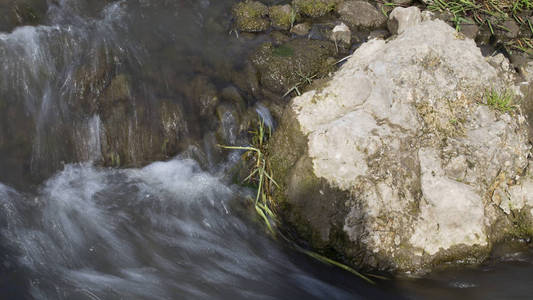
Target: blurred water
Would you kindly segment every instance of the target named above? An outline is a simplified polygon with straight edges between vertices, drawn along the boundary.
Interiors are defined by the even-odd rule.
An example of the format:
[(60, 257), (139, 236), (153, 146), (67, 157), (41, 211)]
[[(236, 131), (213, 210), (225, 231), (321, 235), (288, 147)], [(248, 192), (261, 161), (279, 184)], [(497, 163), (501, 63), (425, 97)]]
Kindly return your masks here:
[[(268, 237), (257, 224), (250, 223), (243, 218), (242, 197), (247, 193), (238, 188), (225, 185), (218, 177), (205, 172), (192, 160), (177, 158), (167, 162), (158, 162), (141, 169), (114, 170), (97, 168), (87, 164), (67, 165), (64, 170), (49, 180), (35, 193), (20, 193), (4, 185), (0, 185), (0, 230), (3, 248), (0, 262), (4, 267), (2, 278), (14, 277), (11, 281), (0, 282), (0, 292), (6, 300), (32, 297), (36, 299), (324, 299), (346, 299), (378, 297), (382, 294), (353, 276), (306, 259), (288, 251)], [(332, 281), (337, 277), (345, 281)]]
[[(224, 171), (232, 165), (221, 161), (207, 171), (196, 161), (181, 156), (166, 162), (157, 162), (143, 168), (113, 169), (97, 166), (102, 159), (107, 107), (95, 107), (95, 100), (114, 75), (125, 74), (133, 83), (130, 105), (148, 112), (144, 118), (130, 111), (124, 136), (134, 135), (137, 124), (155, 122), (160, 116), (153, 112), (169, 101), (183, 106), (189, 137), (213, 136), (212, 124), (198, 116), (187, 90), (200, 73), (218, 88), (226, 87), (246, 55), (264, 38), (229, 38), (230, 8), (238, 0), (55, 0), (49, 1), (49, 10), (41, 25), (20, 27), (11, 32), (0, 33), (0, 210), (0, 299), (379, 299), (411, 298), (416, 299), (485, 299), (526, 298), (533, 293), (532, 253), (517, 252), (503, 261), (492, 261), (480, 267), (448, 270), (417, 279), (398, 278), (371, 286), (351, 274), (323, 264), (294, 252), (268, 236), (259, 222), (255, 223), (245, 205), (249, 191), (227, 183)], [(227, 110), (221, 117), (221, 134), (231, 143), (238, 143), (235, 117)], [(276, 127), (267, 108), (259, 104), (254, 109), (268, 127)], [(206, 142), (206, 158), (211, 162), (216, 151)], [(234, 161), (240, 156), (236, 152), (228, 161)], [(132, 141), (131, 152), (137, 149)]]
[[(30, 180), (36, 184), (61, 169), (64, 163), (103, 159), (102, 155), (118, 151), (116, 145), (127, 145), (130, 151), (123, 154), (122, 164), (140, 165), (160, 157), (163, 141), (160, 124), (165, 107), (179, 107), (184, 130), (175, 134), (181, 146), (174, 147), (184, 150), (188, 140), (198, 140), (218, 126), (215, 115), (199, 116), (201, 102), (191, 94), (214, 84), (214, 90), (229, 84), (236, 68), (244, 62), (243, 54), (252, 50), (251, 45), (259, 42), (229, 39), (231, 6), (236, 0), (212, 1), (170, 0), (158, 1), (136, 0), (61, 0), (49, 2), (49, 10), (41, 25), (17, 27), (11, 32), (0, 32), (0, 173), (0, 180), (21, 187)], [(101, 97), (116, 78), (127, 79), (128, 102), (106, 103)], [(236, 139), (230, 126), (236, 126), (231, 122), (225, 122), (221, 127), (233, 136), (228, 137), (232, 142)], [(191, 82), (200, 76), (205, 79), (191, 92)], [(107, 145), (107, 149), (100, 149), (98, 143)], [(109, 94), (105, 99), (114, 100)], [(119, 93), (125, 88), (119, 85)]]

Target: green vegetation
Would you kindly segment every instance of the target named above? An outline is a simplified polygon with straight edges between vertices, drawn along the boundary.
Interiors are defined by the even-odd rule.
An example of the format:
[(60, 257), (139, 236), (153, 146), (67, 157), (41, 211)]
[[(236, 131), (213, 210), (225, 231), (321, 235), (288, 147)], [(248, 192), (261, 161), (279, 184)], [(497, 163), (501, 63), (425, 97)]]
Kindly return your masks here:
[(492, 108), (499, 111), (504, 113), (512, 111), (514, 108), (513, 102), (514, 96), (512, 92), (508, 90), (501, 92), (496, 91), (495, 89), (491, 89), (490, 91), (486, 93), (486, 97), (487, 105)]
[(320, 17), (334, 10), (335, 9), (336, 1), (334, 0), (294, 0), (294, 5), (297, 11), (298, 12), (313, 18)]
[(289, 30), (293, 25), (296, 19), (296, 13), (290, 5), (275, 5), (270, 7), (269, 8), (269, 15), (273, 26), (280, 29), (285, 30)]
[(531, 19), (526, 16), (533, 10), (533, 0), (433, 0), (428, 4), (427, 9), (434, 12), (439, 12), (450, 13), (457, 30), (460, 30), (461, 25), (476, 23), (481, 26), (486, 25), (493, 35), (497, 29), (507, 32), (511, 30), (503, 25), (504, 21), (514, 20), (523, 31), (531, 31), (530, 37), (523, 36), (511, 39), (505, 43), (511, 49), (515, 49), (533, 55), (533, 27)]
[(274, 202), (271, 196), (271, 191), (277, 184), (274, 180), (271, 174), (271, 170), (267, 159), (265, 153), (266, 142), (271, 134), (270, 129), (265, 132), (264, 123), (260, 120), (256, 129), (250, 132), (252, 135), (252, 146), (230, 146), (218, 145), (225, 149), (244, 150), (243, 158), (251, 162), (251, 169), (249, 175), (242, 181), (248, 183), (257, 188), (256, 196), (253, 200), (254, 206), (257, 213), (264, 221), (270, 232), (275, 235), (274, 227), (277, 221), (274, 212)]
[[(276, 201), (272, 198), (274, 188), (281, 188), (273, 178), (272, 170), (267, 155), (267, 142), (271, 135), (270, 128), (266, 130), (263, 121), (259, 120), (256, 129), (250, 131), (252, 141), (251, 146), (232, 146), (218, 145), (222, 148), (232, 150), (244, 150), (243, 158), (250, 162), (250, 171), (248, 176), (244, 179), (242, 183), (246, 182), (254, 186), (257, 190), (255, 199), (250, 199), (254, 206), (256, 213), (264, 222), (268, 230), (274, 238), (280, 238), (293, 248), (298, 251), (324, 263), (338, 267), (353, 274), (374, 285), (374, 282), (366, 276), (348, 266), (312, 251), (303, 248), (287, 237), (279, 228), (279, 220), (276, 214)], [(386, 279), (381, 277), (369, 274), (369, 276), (381, 279)]]
[(257, 1), (246, 1), (238, 3), (234, 6), (233, 11), (233, 16), (234, 14), (237, 29), (241, 31), (254, 32), (259, 32), (268, 29), (270, 23), (266, 17), (267, 17), (269, 11), (267, 6)]

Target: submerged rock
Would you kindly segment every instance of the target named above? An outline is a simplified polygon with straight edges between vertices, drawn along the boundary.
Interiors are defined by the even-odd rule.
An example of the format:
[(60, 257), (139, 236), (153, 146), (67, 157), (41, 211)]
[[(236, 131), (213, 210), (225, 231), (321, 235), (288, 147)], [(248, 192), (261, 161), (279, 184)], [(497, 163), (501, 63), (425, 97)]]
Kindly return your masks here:
[[(492, 89), (500, 91), (512, 88), (511, 74), (490, 65), (473, 42), (440, 20), (429, 20), (404, 28), (403, 32), (391, 41), (373, 40), (363, 44), (324, 87), (294, 98), (286, 110), (279, 128), (269, 144), (273, 171), (282, 187), (277, 194), (282, 219), (314, 248), (325, 254), (344, 259), (351, 265), (402, 271), (424, 271), (445, 262), (479, 262), (487, 256), (494, 244), (508, 237), (522, 237), (531, 233), (531, 222), (517, 221), (522, 230), (517, 231), (510, 215), (498, 208), (504, 200), (493, 198), (494, 190), (502, 189), (502, 194), (511, 194), (514, 202), (527, 203), (515, 213), (525, 214), (524, 220), (531, 220), (529, 185), (516, 180), (527, 168), (530, 149), (525, 118), (517, 111), (496, 109), (486, 104), (486, 92)], [(513, 212), (520, 206), (511, 206)]]
[(296, 12), (292, 9), (291, 5), (285, 4), (287, 5), (277, 5), (269, 7), (269, 15), (273, 27), (279, 29), (285, 30), (289, 30), (295, 21), (297, 17)]
[(264, 31), (268, 29), (270, 23), (267, 17), (269, 12), (268, 7), (260, 2), (258, 1), (250, 1), (246, 0), (248, 1), (241, 2), (235, 5), (233, 9), (233, 13), (235, 20), (236, 26), (238, 30), (248, 32), (259, 32)]

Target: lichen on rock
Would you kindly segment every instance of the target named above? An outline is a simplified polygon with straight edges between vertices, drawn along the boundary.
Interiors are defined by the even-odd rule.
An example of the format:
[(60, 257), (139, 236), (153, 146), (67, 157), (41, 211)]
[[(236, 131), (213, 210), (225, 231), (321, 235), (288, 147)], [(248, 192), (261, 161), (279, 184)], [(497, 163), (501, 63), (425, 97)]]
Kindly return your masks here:
[(273, 27), (279, 29), (285, 30), (289, 30), (293, 25), (296, 20), (297, 20), (298, 16), (297, 12), (288, 4), (284, 5), (276, 5), (269, 7), (269, 16)]
[(323, 41), (303, 39), (295, 39), (276, 47), (270, 43), (266, 43), (260, 46), (250, 58), (252, 63), (258, 72), (261, 85), (270, 90), (279, 94), (285, 93), (293, 86), (305, 80), (305, 77), (310, 77), (327, 74), (329, 70), (327, 63), (327, 59), (334, 54), (335, 49), (333, 43), (327, 41)]
[(293, 0), (293, 5), (298, 12), (310, 17), (314, 18), (323, 16), (330, 12), (334, 10), (336, 6), (339, 1), (337, 0)]
[[(342, 257), (350, 264), (400, 271), (425, 271), (445, 262), (478, 262), (487, 257), (492, 245), (510, 236), (513, 225), (501, 225), (508, 234), (494, 234), (496, 224), (519, 224), (521, 235), (528, 234), (529, 203), (523, 190), (529, 186), (515, 179), (527, 170), (530, 150), (527, 123), (519, 111), (497, 111), (486, 105), (485, 94), (490, 89), (504, 90), (513, 86), (511, 72), (495, 68), (483, 57), (473, 41), (467, 38), (458, 38), (455, 30), (443, 22), (429, 20), (405, 26), (403, 32), (390, 41), (372, 40), (362, 45), (323, 89), (310, 91), (292, 100), (272, 141), (273, 170), (283, 188), (278, 192), (284, 220), (318, 251)], [(509, 202), (523, 203), (519, 221), (511, 221), (508, 214), (494, 207)], [(496, 203), (492, 196), (498, 190), (515, 196)]]
[(258, 1), (252, 1), (246, 0), (246, 1), (237, 3), (233, 8), (233, 13), (235, 20), (236, 26), (238, 30), (248, 32), (259, 32), (267, 30), (269, 27), (270, 23), (267, 17), (269, 12), (268, 7), (265, 5)]

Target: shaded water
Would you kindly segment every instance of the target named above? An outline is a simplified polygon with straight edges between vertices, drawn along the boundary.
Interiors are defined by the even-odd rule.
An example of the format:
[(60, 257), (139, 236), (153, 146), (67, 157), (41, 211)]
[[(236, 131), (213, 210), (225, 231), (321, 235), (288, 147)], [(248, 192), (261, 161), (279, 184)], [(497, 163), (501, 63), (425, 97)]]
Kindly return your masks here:
[[(225, 171), (239, 156), (217, 159), (210, 138), (217, 129), (232, 143), (240, 141), (231, 117), (214, 124), (205, 116), (189, 88), (197, 82), (204, 82), (218, 90), (230, 84), (242, 67), (243, 57), (266, 37), (238, 39), (229, 35), (231, 6), (236, 0), (133, 0), (127, 1), (59, 0), (50, 2), (49, 10), (41, 25), (16, 28), (13, 32), (0, 33), (0, 243), (0, 298), (5, 299), (250, 299), (343, 299), (448, 298), (478, 299), (518, 297), (533, 293), (533, 286), (528, 281), (533, 275), (531, 254), (518, 254), (505, 262), (496, 262), (479, 268), (438, 273), (421, 280), (392, 280), (371, 286), (348, 273), (325, 265), (294, 252), (268, 237), (261, 226), (251, 221), (243, 204), (250, 191), (230, 184)], [(186, 141), (176, 151), (186, 150), (192, 144), (205, 149), (205, 161), (194, 160), (185, 155), (139, 168), (117, 169), (99, 167), (109, 151), (120, 151), (111, 145), (114, 139), (124, 139), (130, 153), (121, 153), (133, 166), (155, 157), (152, 148), (161, 148), (160, 144), (152, 143), (161, 133), (157, 123), (163, 114), (160, 107), (169, 103), (179, 106), (186, 122), (177, 134)], [(99, 102), (98, 97), (113, 80), (123, 74), (132, 84), (127, 93), (131, 103), (118, 113), (109, 104)], [(252, 109), (270, 123), (270, 113), (263, 105), (257, 105)], [(252, 107), (257, 99), (247, 94), (247, 106)], [(502, 281), (499, 286), (491, 284), (496, 279)], [(120, 124), (119, 130), (108, 125)]]

